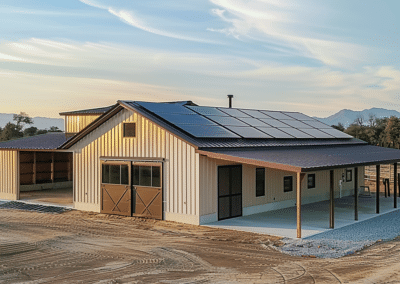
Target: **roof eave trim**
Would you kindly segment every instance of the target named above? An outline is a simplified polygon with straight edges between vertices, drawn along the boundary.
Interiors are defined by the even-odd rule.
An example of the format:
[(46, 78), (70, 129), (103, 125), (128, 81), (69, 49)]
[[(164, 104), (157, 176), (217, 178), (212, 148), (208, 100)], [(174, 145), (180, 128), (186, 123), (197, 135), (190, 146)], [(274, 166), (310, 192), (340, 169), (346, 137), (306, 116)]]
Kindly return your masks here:
[(229, 155), (211, 152), (201, 150), (197, 150), (196, 153), (212, 158), (241, 163), (254, 165), (262, 167), (270, 168), (287, 171), (294, 172), (303, 172), (303, 168), (289, 165), (274, 163), (257, 160), (253, 159), (237, 157)]
[(57, 148), (60, 149), (67, 149), (74, 145), (75, 144), (88, 134), (94, 130), (100, 125), (112, 117), (117, 113), (123, 109), (124, 107), (117, 103), (108, 111), (99, 117), (75, 135), (69, 140)]

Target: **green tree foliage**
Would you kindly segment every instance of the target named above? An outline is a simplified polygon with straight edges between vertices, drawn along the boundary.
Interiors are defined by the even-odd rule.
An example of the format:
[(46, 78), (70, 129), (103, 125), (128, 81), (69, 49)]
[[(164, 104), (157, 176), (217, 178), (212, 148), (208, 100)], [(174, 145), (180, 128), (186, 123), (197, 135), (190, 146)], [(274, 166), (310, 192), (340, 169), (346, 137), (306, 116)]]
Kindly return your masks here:
[(14, 114), (13, 117), (13, 121), (17, 122), (16, 123), (17, 129), (21, 132), (24, 127), (24, 126), (28, 124), (28, 125), (33, 124), (33, 122), (32, 118), (31, 118), (24, 112), (19, 113), (21, 114)]
[(338, 130), (343, 132), (345, 129), (344, 125), (343, 124), (339, 122), (338, 125), (332, 125), (330, 126)]
[(10, 122), (8, 123), (7, 123), (2, 132), (0, 136), (0, 140), (3, 141), (22, 137), (23, 135), (22, 131), (19, 128), (16, 124)]
[(49, 132), (62, 132), (59, 128), (55, 126), (51, 126), (48, 131)]
[(38, 130), (38, 128), (34, 127), (30, 127), (25, 129), (24, 130), (23, 132), (24, 136), (32, 136), (36, 135), (36, 134)]

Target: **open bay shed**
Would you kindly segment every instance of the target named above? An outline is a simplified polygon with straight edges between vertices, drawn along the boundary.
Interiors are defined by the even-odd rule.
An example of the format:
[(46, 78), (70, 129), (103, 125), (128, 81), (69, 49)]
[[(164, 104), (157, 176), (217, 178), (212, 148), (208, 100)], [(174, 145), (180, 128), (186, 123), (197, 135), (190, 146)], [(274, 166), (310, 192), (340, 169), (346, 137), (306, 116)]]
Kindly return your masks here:
[[(355, 218), (357, 218), (357, 189), (364, 184), (364, 165), (376, 165), (378, 176), (380, 164), (400, 162), (400, 151), (367, 145), (367, 144), (301, 113), (198, 106), (191, 102), (154, 103), (129, 101), (119, 101), (117, 103), (62, 145), (59, 149), (73, 151), (74, 191), (74, 205), (76, 209), (130, 216), (138, 216), (169, 220), (193, 224), (206, 224), (215, 221), (277, 209), (297, 206), (297, 236), (301, 237), (301, 205), (330, 199), (330, 227), (334, 226), (334, 198), (355, 194), (354, 202)], [(377, 212), (379, 212), (379, 193), (377, 199)]]
[(21, 192), (36, 191), (46, 189), (67, 188), (72, 187), (73, 173), (72, 164), (73, 154), (69, 151), (56, 149), (67, 141), (64, 133), (49, 133), (40, 135), (12, 140), (0, 143), (0, 199), (16, 200), (20, 199)]

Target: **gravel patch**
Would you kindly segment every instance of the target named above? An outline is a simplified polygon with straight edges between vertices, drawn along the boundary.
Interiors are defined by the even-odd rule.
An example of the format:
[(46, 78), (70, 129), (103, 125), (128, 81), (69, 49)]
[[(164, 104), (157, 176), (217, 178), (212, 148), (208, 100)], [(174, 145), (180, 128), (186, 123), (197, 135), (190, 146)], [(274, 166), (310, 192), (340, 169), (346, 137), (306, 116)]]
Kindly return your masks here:
[(281, 252), (297, 256), (307, 256), (325, 258), (337, 258), (354, 253), (377, 242), (391, 240), (400, 235), (400, 210), (396, 210), (367, 220), (358, 222), (338, 229), (331, 230), (302, 239), (283, 239), (284, 245), (278, 248)]

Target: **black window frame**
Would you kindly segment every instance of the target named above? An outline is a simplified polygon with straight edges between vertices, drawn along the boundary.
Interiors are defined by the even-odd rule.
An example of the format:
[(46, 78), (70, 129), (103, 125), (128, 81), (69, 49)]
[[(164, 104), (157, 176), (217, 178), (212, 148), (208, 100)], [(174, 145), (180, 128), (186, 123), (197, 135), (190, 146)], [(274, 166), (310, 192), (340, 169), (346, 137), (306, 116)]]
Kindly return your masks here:
[[(123, 123), (123, 137), (126, 138), (135, 138), (136, 136), (136, 123), (132, 123), (131, 122), (127, 123)], [(126, 128), (128, 126), (133, 126), (133, 132), (134, 132), (133, 136), (127, 136), (127, 132), (128, 132)], [(132, 131), (132, 130), (128, 130), (131, 131)]]
[[(316, 187), (316, 183), (315, 174), (308, 174), (307, 177), (307, 185), (308, 189), (311, 189)], [(312, 179), (311, 181), (311, 185), (310, 182), (310, 178)]]
[[(255, 174), (256, 182), (256, 197), (260, 197), (265, 196), (265, 186), (266, 182), (265, 175), (265, 168), (256, 168), (256, 176)], [(262, 178), (261, 180), (257, 178), (258, 176), (258, 172), (261, 172)], [(260, 181), (261, 183), (261, 184), (259, 183)]]
[(351, 182), (352, 180), (352, 170), (350, 169), (346, 169), (346, 182)]
[[(293, 176), (284, 176), (283, 183), (283, 188), (284, 192), (293, 192)], [(286, 183), (286, 180), (290, 180), (290, 182), (291, 188), (289, 189), (287, 189), (286, 185), (285, 187)]]

